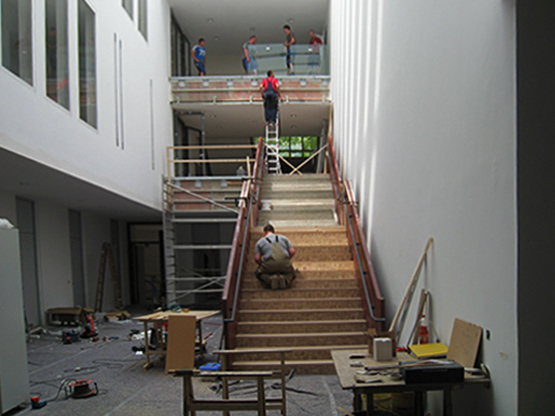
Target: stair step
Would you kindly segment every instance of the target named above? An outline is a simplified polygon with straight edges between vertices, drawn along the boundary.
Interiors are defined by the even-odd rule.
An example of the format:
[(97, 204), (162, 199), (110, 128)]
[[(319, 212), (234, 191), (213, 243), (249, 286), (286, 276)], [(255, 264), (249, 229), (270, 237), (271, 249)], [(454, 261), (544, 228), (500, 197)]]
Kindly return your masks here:
[(332, 209), (326, 208), (319, 208), (315, 209), (292, 211), (287, 210), (279, 211), (259, 211), (259, 223), (266, 223), (271, 220), (334, 220), (334, 213)]
[(360, 308), (362, 304), (360, 297), (358, 298), (331, 298), (309, 299), (253, 299), (241, 299), (241, 309), (260, 310), (293, 309), (299, 309), (303, 310), (310, 309), (322, 309), (327, 308), (333, 314), (333, 309)]
[(331, 189), (327, 190), (326, 189), (316, 190), (309, 186), (305, 188), (285, 188), (281, 190), (261, 190), (260, 199), (266, 201), (271, 201), (291, 199), (304, 200), (308, 201), (313, 200), (320, 200), (325, 199), (333, 201), (333, 193)]
[(335, 309), (331, 310), (325, 307), (318, 309), (294, 309), (290, 308), (282, 310), (278, 309), (257, 310), (241, 308), (239, 311), (239, 322), (261, 322), (292, 321), (290, 322), (317, 320), (336, 319), (346, 320), (353, 319), (364, 319), (364, 310), (360, 307)]
[[(294, 346), (286, 347), (292, 351), (285, 354), (286, 363), (290, 363), (295, 361), (299, 363), (306, 362), (310, 360), (331, 360), (331, 350), (348, 349), (367, 349), (369, 344), (365, 343), (364, 344), (352, 345), (331, 345), (309, 346)], [(234, 365), (239, 362), (249, 362), (253, 363), (255, 362), (280, 363), (276, 359), (276, 354), (268, 353), (257, 353), (239, 354), (234, 355)], [(233, 350), (236, 351), (241, 351), (242, 347), (238, 347)], [(253, 348), (245, 348), (251, 350)]]
[(260, 334), (271, 333), (275, 334), (288, 332), (293, 333), (320, 332), (329, 332), (366, 331), (366, 321), (363, 319), (357, 319), (355, 320), (332, 320), (310, 321), (303, 321), (291, 322), (287, 321), (267, 322), (240, 322), (238, 325), (238, 330), (240, 334)]
[[(294, 257), (293, 262), (294, 268), (298, 270), (302, 273), (306, 271), (312, 272), (313, 271), (325, 272), (338, 271), (348, 271), (353, 272), (355, 271), (353, 261), (297, 261)], [(257, 269), (257, 264), (253, 261), (249, 261), (247, 265), (246, 272), (253, 272)]]
[(296, 287), (296, 278), (292, 288), (285, 290), (269, 290), (264, 288), (248, 289), (244, 288), (242, 292), (243, 294), (242, 299), (258, 300), (269, 299), (279, 299), (284, 300), (305, 299), (338, 298), (356, 298), (360, 299), (360, 292), (358, 287), (350, 288), (320, 288), (300, 289)]
[[(297, 277), (296, 281), (305, 280), (339, 280), (337, 281), (346, 280), (356, 280), (355, 277), (354, 270), (297, 270)], [(243, 277), (243, 281), (257, 280), (254, 273), (254, 267), (250, 272), (246, 272)]]
[(329, 174), (321, 173), (307, 173), (309, 174), (297, 175), (272, 175), (272, 174), (264, 176), (264, 183), (277, 182), (301, 182), (325, 180), (325, 181), (329, 182), (330, 178)]
[(341, 332), (337, 333), (307, 333), (303, 334), (295, 333), (265, 334), (237, 334), (236, 339), (236, 345), (239, 347), (277, 347), (300, 346), (313, 346), (336, 345), (347, 345), (364, 344), (367, 340), (367, 334), (364, 332)]
[[(292, 241), (291, 243), (296, 251), (294, 261), (326, 261), (333, 258), (336, 261), (347, 261), (351, 260), (351, 253), (348, 245), (321, 245), (317, 244), (309, 246), (305, 245), (295, 245)], [(256, 242), (252, 242), (250, 248), (249, 253), (254, 253)]]
[(285, 227), (297, 227), (301, 228), (308, 227), (328, 227), (337, 225), (335, 218), (332, 220), (328, 219), (290, 220), (292, 219), (279, 220), (275, 219), (263, 221), (259, 220), (258, 225), (262, 226), (266, 225), (269, 221), (277, 229)]
[[(347, 279), (332, 279), (316, 278), (310, 279), (301, 277), (299, 273), (293, 283), (293, 289), (321, 289), (328, 288), (326, 289), (341, 288), (353, 288), (358, 289), (357, 283), (354, 277)], [(258, 280), (254, 277), (252, 278), (245, 278), (242, 283), (243, 290), (256, 289), (262, 289), (266, 290)]]
[[(346, 234), (345, 227), (336, 225), (329, 227), (320, 227), (290, 228), (286, 227), (279, 230), (279, 232), (291, 238), (300, 239), (305, 238), (312, 238), (313, 235), (319, 235), (331, 240), (338, 236), (346, 238)], [(251, 230), (251, 238), (260, 239), (263, 235), (263, 227), (256, 227)]]

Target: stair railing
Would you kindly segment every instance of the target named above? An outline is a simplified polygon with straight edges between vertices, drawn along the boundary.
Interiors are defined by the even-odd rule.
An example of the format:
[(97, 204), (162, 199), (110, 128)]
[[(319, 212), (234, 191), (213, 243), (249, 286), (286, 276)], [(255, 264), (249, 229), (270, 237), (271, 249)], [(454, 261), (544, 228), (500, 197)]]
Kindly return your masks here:
[(253, 169), (253, 176), (243, 183), (239, 205), (239, 213), (232, 244), (222, 299), (222, 309), (224, 321), (224, 335), (227, 349), (235, 348), (235, 339), (237, 332), (237, 315), (243, 269), (247, 261), (246, 254), (250, 241), (250, 229), (257, 221), (258, 215), (260, 190), (264, 168), (264, 148), (262, 138), (260, 138), (257, 149)]
[(367, 322), (370, 327), (374, 327), (380, 330), (384, 330), (385, 320), (385, 302), (378, 285), (377, 281), (365, 240), (357, 210), (350, 182), (346, 180), (345, 187), (345, 201), (347, 225), (349, 231), (348, 235), (351, 247), (356, 257), (357, 263), (356, 273), (360, 289), (360, 283), (362, 283), (362, 289), (366, 303), (363, 303)]
[(329, 136), (328, 141), (328, 158), (330, 173), (330, 178), (331, 180), (335, 206), (335, 212), (336, 212), (339, 224), (345, 225), (344, 195), (343, 185), (340, 177), (338, 164), (333, 143), (333, 138)]
[(330, 174), (338, 218), (340, 219), (340, 223), (346, 225), (351, 252), (356, 260), (356, 275), (359, 288), (363, 294), (365, 317), (368, 326), (383, 330), (385, 322), (385, 302), (380, 290), (365, 241), (351, 185), (349, 181), (342, 181), (340, 176), (332, 138), (328, 138), (329, 150), (328, 154), (329, 156)]

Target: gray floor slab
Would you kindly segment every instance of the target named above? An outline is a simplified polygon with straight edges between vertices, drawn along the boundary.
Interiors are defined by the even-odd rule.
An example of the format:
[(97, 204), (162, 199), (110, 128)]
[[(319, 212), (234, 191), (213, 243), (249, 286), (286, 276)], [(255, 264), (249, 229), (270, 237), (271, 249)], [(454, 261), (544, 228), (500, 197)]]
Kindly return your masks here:
[[(49, 327), (50, 333), (46, 333), (28, 343), (29, 376), (31, 393), (49, 402), (42, 409), (32, 409), (28, 403), (23, 409), (12, 411), (10, 415), (42, 416), (46, 415), (67, 416), (84, 415), (88, 416), (161, 415), (182, 415), (182, 381), (164, 374), (164, 361), (157, 362), (148, 372), (143, 370), (144, 356), (136, 354), (131, 348), (143, 345), (142, 341), (128, 338), (133, 330), (142, 330), (142, 324), (130, 320), (117, 322), (97, 322), (100, 341), (92, 342), (85, 340), (70, 344), (63, 344), (59, 332), (71, 328)], [(337, 407), (351, 409), (352, 393), (342, 390), (335, 375), (293, 375), (287, 384), (288, 415), (295, 416), (309, 415), (336, 416), (344, 414)], [(221, 315), (204, 320), (203, 331), (213, 333), (208, 340), (208, 353), (203, 357), (197, 356), (196, 365), (218, 360), (211, 352), (219, 347), (222, 330)], [(70, 380), (91, 379), (98, 385), (99, 394), (85, 399), (67, 398), (62, 386)], [(215, 382), (208, 382), (195, 379), (195, 394), (200, 397), (222, 397), (214, 392)], [(254, 397), (253, 385), (245, 381), (233, 386), (233, 397)], [(266, 387), (267, 395), (279, 394), (269, 381)], [(253, 412), (233, 412), (238, 416), (256, 414)], [(200, 415), (221, 415), (217, 412), (199, 412)], [(278, 411), (269, 411), (268, 415), (279, 415)]]

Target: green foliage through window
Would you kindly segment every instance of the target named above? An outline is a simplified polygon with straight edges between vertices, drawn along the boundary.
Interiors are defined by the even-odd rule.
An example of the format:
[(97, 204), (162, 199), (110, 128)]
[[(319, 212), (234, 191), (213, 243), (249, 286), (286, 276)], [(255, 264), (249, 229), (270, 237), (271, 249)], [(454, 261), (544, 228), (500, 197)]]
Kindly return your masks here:
[(310, 157), (314, 152), (318, 150), (318, 136), (290, 136), (288, 137), (280, 137), (279, 142), (279, 152), (282, 157)]

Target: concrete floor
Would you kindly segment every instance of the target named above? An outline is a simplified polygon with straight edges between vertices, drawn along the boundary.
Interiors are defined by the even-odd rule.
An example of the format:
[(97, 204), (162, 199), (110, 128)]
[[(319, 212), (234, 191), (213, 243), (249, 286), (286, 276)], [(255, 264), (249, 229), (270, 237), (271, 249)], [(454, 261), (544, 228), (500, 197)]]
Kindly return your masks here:
[[(70, 344), (63, 344), (59, 332), (69, 328), (49, 327), (50, 333), (42, 334), (27, 344), (31, 395), (37, 395), (48, 404), (40, 409), (32, 409), (29, 404), (22, 409), (11, 412), (9, 416), (29, 414), (39, 416), (47, 415), (66, 416), (115, 416), (132, 415), (136, 416), (182, 414), (182, 381), (164, 374), (164, 362), (160, 360), (151, 369), (144, 371), (142, 367), (145, 360), (144, 355), (138, 355), (132, 351), (132, 346), (142, 346), (142, 341), (128, 339), (132, 330), (142, 330), (142, 324), (133, 321), (105, 322), (98, 320), (97, 325), (100, 341), (92, 343), (86, 340)], [(327, 416), (345, 415), (337, 407), (352, 410), (352, 393), (342, 390), (335, 375), (294, 375), (287, 383), (288, 416), (312, 415)], [(64, 389), (60, 387), (64, 380), (91, 379), (97, 383), (99, 392), (97, 396), (81, 399), (66, 398)], [(208, 352), (203, 358), (197, 357), (196, 366), (218, 360), (210, 352), (218, 348), (222, 331), (221, 315), (203, 320), (203, 331), (214, 334), (208, 339)], [(209, 388), (215, 384), (195, 379), (195, 393), (197, 397), (219, 397)], [(255, 397), (250, 382), (243, 382), (235, 386), (234, 397)], [(268, 382), (266, 394), (277, 394)], [(222, 412), (198, 412), (202, 415), (220, 415)], [(233, 412), (234, 415), (251, 415), (255, 412)], [(278, 415), (279, 411), (269, 411), (268, 415)]]

